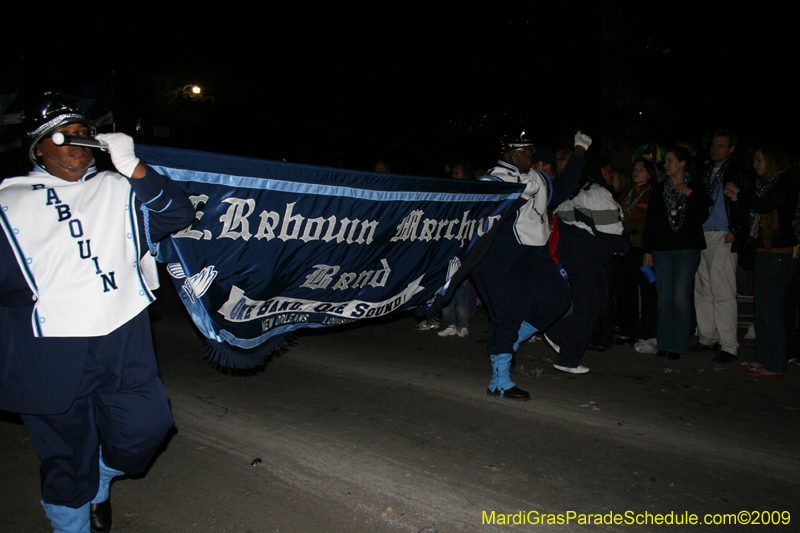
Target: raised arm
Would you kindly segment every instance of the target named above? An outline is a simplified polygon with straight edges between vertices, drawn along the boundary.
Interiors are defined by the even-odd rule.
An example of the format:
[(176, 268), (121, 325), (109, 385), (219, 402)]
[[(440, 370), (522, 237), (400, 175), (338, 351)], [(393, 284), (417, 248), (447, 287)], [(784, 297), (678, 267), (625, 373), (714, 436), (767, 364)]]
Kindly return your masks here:
[(575, 145), (574, 154), (570, 155), (563, 173), (557, 179), (552, 181), (552, 192), (548, 206), (556, 206), (569, 198), (574, 191), (580, 177), (585, 164), (585, 160), (583, 156), (593, 141), (588, 135), (584, 134), (579, 131), (575, 136)]

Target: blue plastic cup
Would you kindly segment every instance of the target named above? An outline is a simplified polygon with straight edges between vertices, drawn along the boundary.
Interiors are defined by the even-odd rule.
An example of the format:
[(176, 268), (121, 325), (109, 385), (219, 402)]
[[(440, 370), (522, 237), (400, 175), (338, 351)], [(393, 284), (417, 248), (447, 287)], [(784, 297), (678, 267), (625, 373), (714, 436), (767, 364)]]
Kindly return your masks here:
[(656, 282), (656, 276), (651, 266), (643, 266), (639, 268), (650, 284)]

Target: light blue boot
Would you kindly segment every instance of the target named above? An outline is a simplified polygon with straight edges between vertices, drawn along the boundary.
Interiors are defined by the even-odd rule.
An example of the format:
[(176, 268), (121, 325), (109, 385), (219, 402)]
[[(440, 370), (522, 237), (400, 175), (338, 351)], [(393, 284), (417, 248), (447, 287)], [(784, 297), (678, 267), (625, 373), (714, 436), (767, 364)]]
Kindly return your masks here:
[(99, 449), (99, 476), (98, 491), (90, 506), (90, 525), (93, 532), (98, 533), (108, 533), (112, 526), (113, 517), (110, 499), (109, 498), (109, 488), (111, 480), (115, 477), (124, 474), (124, 472), (108, 467), (102, 459), (102, 445)]
[(91, 502), (92, 504), (96, 504), (104, 502), (109, 499), (109, 490), (110, 482), (114, 477), (124, 475), (124, 472), (109, 467), (104, 463), (102, 453), (102, 446), (99, 447), (99, 464), (100, 472), (98, 492), (95, 497)]
[(496, 355), (490, 355), (490, 358), (492, 366), (492, 378), (489, 385), (489, 389), (493, 391), (510, 389), (515, 386), (515, 383), (510, 380), (510, 363), (512, 358), (512, 354), (498, 354)]
[(537, 332), (538, 332), (538, 329), (529, 323), (524, 320), (521, 324), (518, 334), (518, 338), (513, 347), (515, 353), (518, 350), (521, 343), (529, 338)]
[(510, 363), (512, 359), (512, 355), (508, 353), (504, 354), (490, 355), (492, 367), (492, 377), (486, 394), (507, 399), (520, 400), (530, 400), (530, 394), (516, 387), (514, 382), (510, 380)]
[(77, 509), (69, 507), (50, 504), (41, 501), (41, 504), (53, 528), (54, 533), (91, 533), (89, 516), (90, 514), (90, 504), (87, 503)]

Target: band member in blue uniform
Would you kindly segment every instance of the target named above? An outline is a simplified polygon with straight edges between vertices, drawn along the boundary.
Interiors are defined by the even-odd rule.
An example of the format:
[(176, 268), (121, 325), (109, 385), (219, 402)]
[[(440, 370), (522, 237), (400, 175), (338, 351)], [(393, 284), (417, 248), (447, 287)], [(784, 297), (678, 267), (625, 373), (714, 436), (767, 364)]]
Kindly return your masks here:
[(516, 209), (516, 215), (507, 217), (489, 250), (471, 275), (487, 307), (490, 318), (488, 349), (493, 371), (487, 394), (507, 399), (530, 400), (530, 393), (516, 387), (509, 374), (511, 361), (521, 341), (548, 327), (568, 310), (570, 303), (570, 293), (567, 283), (549, 256), (548, 239), (550, 234), (547, 206), (556, 206), (568, 198), (575, 188), (584, 165), (583, 153), (591, 144), (590, 137), (578, 131), (575, 137), (575, 153), (571, 156), (563, 172), (557, 180), (532, 169), (533, 144), (524, 132), (516, 138), (507, 137), (501, 144), (501, 157), (497, 166), (489, 170), (483, 180), (512, 182), (524, 184), (525, 189)]
[(147, 309), (158, 283), (152, 251), (162, 239), (190, 224), (194, 217), (193, 205), (175, 185), (136, 158), (132, 139), (124, 134), (96, 135), (107, 147), (117, 172), (97, 172), (90, 147), (54, 144), (53, 133), (80, 140), (95, 137), (95, 129), (68, 101), (49, 93), (28, 134), (30, 140), (29, 157), (35, 168), (26, 176), (8, 178), (0, 184), (0, 394), (0, 409), (19, 412), (41, 461), (42, 505), (55, 532), (109, 531), (111, 524), (109, 484), (114, 475), (142, 473), (174, 422), (156, 364)]

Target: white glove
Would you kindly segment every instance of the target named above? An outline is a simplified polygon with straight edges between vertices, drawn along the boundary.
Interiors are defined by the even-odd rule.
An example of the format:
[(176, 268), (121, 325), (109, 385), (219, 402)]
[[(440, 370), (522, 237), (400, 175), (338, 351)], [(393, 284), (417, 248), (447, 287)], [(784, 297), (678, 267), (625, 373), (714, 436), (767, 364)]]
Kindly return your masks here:
[(587, 135), (578, 131), (575, 136), (574, 141), (574, 146), (580, 146), (584, 148), (584, 150), (588, 150), (592, 143), (592, 139)]
[(108, 145), (108, 151), (114, 165), (119, 173), (127, 177), (131, 177), (140, 161), (136, 156), (134, 150), (134, 140), (129, 136), (122, 133), (113, 133), (109, 134), (100, 134), (96, 135), (96, 139)]

